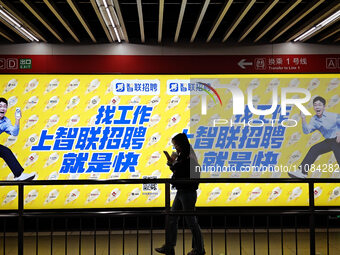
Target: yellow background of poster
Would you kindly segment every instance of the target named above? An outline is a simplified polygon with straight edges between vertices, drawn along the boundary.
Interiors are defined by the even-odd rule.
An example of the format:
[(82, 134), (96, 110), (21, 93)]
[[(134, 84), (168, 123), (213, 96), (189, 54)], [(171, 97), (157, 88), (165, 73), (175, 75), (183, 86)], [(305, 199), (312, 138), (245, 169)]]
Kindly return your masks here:
[(9, 210), (18, 209), (18, 187), (16, 186), (0, 186), (0, 196), (1, 202), (0, 206), (1, 210)]
[[(268, 89), (276, 83), (280, 87), (296, 87), (307, 88), (313, 96), (318, 95), (324, 96), (330, 105), (326, 110), (332, 112), (338, 112), (340, 98), (339, 75), (326, 74), (262, 75), (80, 75), (76, 74), (70, 75), (22, 75), (12, 74), (0, 76), (0, 96), (5, 97), (12, 102), (6, 115), (14, 124), (14, 109), (19, 106), (22, 110), (21, 128), (17, 140), (4, 133), (0, 137), (0, 143), (9, 147), (15, 154), (27, 173), (35, 172), (40, 180), (68, 179), (72, 178), (87, 179), (140, 178), (153, 175), (159, 178), (168, 178), (172, 175), (166, 164), (166, 160), (162, 153), (163, 150), (172, 151), (171, 137), (186, 128), (193, 130), (202, 123), (208, 121), (203, 118), (193, 127), (189, 127), (190, 117), (196, 112), (200, 112), (200, 106), (189, 109), (190, 95), (180, 95), (179, 104), (169, 108), (169, 104), (174, 96), (167, 94), (167, 81), (177, 79), (217, 79), (222, 84), (235, 84), (245, 92), (248, 86), (256, 81), (257, 86), (254, 90), (254, 94), (257, 98), (259, 104), (269, 104), (272, 95)], [(116, 79), (125, 80), (159, 80), (161, 85), (160, 102), (154, 107), (151, 116), (160, 115), (160, 121), (152, 127), (148, 127), (143, 148), (139, 151), (141, 155), (135, 173), (126, 172), (119, 175), (111, 173), (71, 175), (69, 174), (58, 174), (62, 163), (64, 151), (60, 152), (31, 151), (31, 146), (37, 144), (42, 129), (48, 129), (48, 134), (54, 134), (59, 126), (65, 126), (84, 127), (93, 125), (100, 105), (112, 104), (115, 96), (112, 91), (111, 82)], [(242, 184), (242, 193), (237, 199), (226, 202), (234, 184), (220, 184), (221, 197), (208, 201), (209, 195), (219, 184), (201, 184), (197, 206), (248, 206), (283, 205), (287, 206), (308, 205), (308, 190), (301, 184), (280, 185), (282, 192), (280, 196), (268, 202), (268, 193), (278, 185), (272, 184), (268, 185), (260, 184), (261, 195), (253, 200), (247, 201), (249, 194), (256, 188), (255, 184)], [(142, 193), (134, 202), (130, 204), (125, 202), (129, 195), (138, 185), (131, 185), (122, 187), (120, 196), (116, 200), (104, 205), (113, 187), (97, 187), (79, 187), (79, 197), (69, 204), (70, 208), (109, 207), (159, 207), (164, 206), (164, 192), (161, 185), (161, 193), (157, 198), (147, 203), (148, 195)], [(306, 135), (302, 133), (301, 123), (299, 119), (297, 127), (287, 128), (278, 163), (279, 165), (298, 164), (311, 146), (318, 141), (322, 141), (323, 137), (314, 133)], [(39, 195), (33, 200), (25, 204), (25, 208), (29, 209), (34, 208), (48, 209), (53, 208), (64, 208), (67, 195), (75, 188), (67, 187), (60, 190), (57, 198), (51, 202), (44, 203), (49, 193), (61, 187), (56, 186), (25, 187), (25, 199), (29, 192), (35, 189)], [(219, 89), (219, 93), (222, 97), (223, 107), (217, 104), (212, 106), (227, 116), (232, 117), (232, 109), (227, 105), (232, 96)], [(134, 97), (139, 97), (141, 104), (148, 104), (155, 95), (132, 96), (126, 95), (120, 97), (119, 105), (129, 105)], [(340, 178), (340, 173), (327, 171), (310, 173), (308, 177), (335, 178)], [(1, 160), (0, 167), (0, 180), (12, 180), (13, 176), (7, 166)], [(1, 205), (12, 187), (1, 187), (0, 204), (0, 209), (6, 209), (16, 203), (17, 197), (9, 205)], [(318, 158), (318, 163), (327, 165), (336, 162), (332, 153), (327, 153)], [(289, 194), (296, 187), (301, 187), (301, 197), (288, 202)], [(101, 188), (99, 197), (85, 204), (87, 196), (96, 188)], [(276, 176), (270, 172), (262, 172), (259, 178), (279, 177), (288, 178), (287, 172)], [(160, 136), (159, 142), (150, 145), (150, 139), (157, 132)], [(290, 118), (299, 118), (299, 110), (294, 107), (291, 112)], [(159, 152), (158, 160), (150, 163), (151, 154)], [(242, 178), (254, 177), (251, 172), (244, 172), (238, 177)], [(169, 124), (174, 115), (179, 116), (177, 124)], [(77, 78), (80, 86), (75, 87), (69, 86)], [(233, 173), (222, 173), (220, 177), (231, 177)], [(201, 162), (203, 158), (203, 152), (196, 151)], [(291, 137), (300, 132), (300, 137), (296, 141)], [(313, 114), (312, 103), (305, 106)], [(75, 99), (79, 101), (73, 108), (71, 101)], [(60, 101), (55, 105), (48, 104), (54, 100)], [(211, 177), (211, 174), (202, 174), (202, 177)], [(339, 204), (336, 199), (331, 205)], [(16, 86), (8, 86), (10, 81)], [(59, 85), (51, 87), (51, 83)], [(50, 146), (53, 142), (47, 142)]]
[(340, 204), (339, 199), (340, 201), (340, 184), (338, 183), (315, 183), (314, 185), (314, 189), (315, 205), (318, 206), (337, 206)]

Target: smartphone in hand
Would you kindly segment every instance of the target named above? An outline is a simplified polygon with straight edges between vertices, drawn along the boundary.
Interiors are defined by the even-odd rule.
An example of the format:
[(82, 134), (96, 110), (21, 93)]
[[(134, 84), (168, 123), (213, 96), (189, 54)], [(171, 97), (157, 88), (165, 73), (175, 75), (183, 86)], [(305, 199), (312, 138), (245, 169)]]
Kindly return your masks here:
[(17, 106), (15, 113), (15, 117), (16, 119), (20, 119), (21, 117), (21, 109), (18, 107)]
[(167, 158), (168, 161), (172, 161), (172, 159), (167, 151), (163, 151), (163, 152)]

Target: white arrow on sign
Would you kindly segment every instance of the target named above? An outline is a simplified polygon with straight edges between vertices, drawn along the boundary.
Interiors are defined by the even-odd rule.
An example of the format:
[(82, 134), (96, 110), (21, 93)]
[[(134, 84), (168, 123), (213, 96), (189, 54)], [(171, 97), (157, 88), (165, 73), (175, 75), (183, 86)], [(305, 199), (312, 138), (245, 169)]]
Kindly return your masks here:
[(238, 62), (238, 65), (243, 69), (247, 68), (246, 67), (246, 66), (250, 66), (254, 64), (251, 62), (246, 62), (245, 63), (246, 59), (242, 59), (242, 60)]

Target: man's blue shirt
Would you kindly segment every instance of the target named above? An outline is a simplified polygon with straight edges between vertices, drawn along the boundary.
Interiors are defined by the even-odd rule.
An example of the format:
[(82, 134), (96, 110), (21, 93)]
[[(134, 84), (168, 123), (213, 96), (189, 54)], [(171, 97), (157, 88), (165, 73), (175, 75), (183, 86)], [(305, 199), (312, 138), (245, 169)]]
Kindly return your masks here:
[(336, 133), (340, 131), (340, 114), (333, 113), (324, 111), (321, 117), (319, 118), (318, 116), (314, 115), (311, 119), (309, 124), (304, 124), (306, 123), (302, 122), (302, 127), (304, 134), (308, 134), (316, 130), (319, 130), (322, 135), (327, 139), (336, 137)]
[(10, 120), (6, 117), (5, 116), (1, 119), (0, 120), (0, 134), (4, 132), (11, 135), (16, 136), (19, 134), (19, 125), (12, 125)]

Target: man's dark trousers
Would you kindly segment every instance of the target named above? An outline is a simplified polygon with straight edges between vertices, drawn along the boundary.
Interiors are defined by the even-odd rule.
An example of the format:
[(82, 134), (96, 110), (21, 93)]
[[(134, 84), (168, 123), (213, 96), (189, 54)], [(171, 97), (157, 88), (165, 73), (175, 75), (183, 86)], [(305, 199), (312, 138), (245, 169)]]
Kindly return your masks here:
[(24, 170), (16, 158), (11, 150), (5, 146), (1, 145), (0, 146), (0, 157), (3, 158), (6, 163), (9, 167), (13, 173), (15, 177), (17, 177), (21, 175), (21, 174)]
[(309, 150), (307, 154), (299, 167), (302, 171), (302, 173), (307, 174), (308, 170), (311, 169), (311, 165), (314, 163), (318, 156), (328, 152), (333, 151), (334, 154), (337, 161), (338, 165), (340, 165), (340, 143), (336, 143), (336, 138), (331, 138), (333, 139), (326, 139), (323, 141), (312, 146)]

